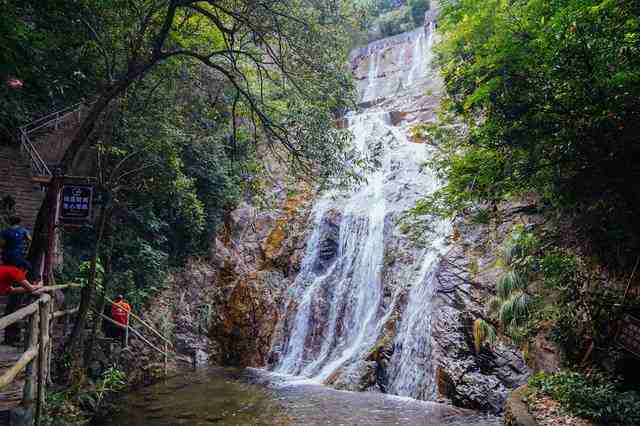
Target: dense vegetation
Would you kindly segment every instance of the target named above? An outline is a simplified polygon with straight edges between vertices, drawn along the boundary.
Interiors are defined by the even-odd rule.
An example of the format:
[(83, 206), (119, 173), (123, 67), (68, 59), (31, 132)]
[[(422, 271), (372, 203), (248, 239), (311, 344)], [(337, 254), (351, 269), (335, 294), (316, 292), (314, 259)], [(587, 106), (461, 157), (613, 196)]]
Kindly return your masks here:
[[(501, 270), (492, 299), (487, 301), (485, 316), (474, 319), (473, 332), (477, 352), (503, 337), (517, 343), (527, 352), (537, 335), (543, 334), (561, 347), (568, 367), (598, 366), (606, 372), (606, 376), (585, 376), (577, 371), (537, 377), (531, 385), (560, 401), (565, 410), (604, 423), (636, 424), (639, 406), (637, 393), (637, 375), (631, 371), (632, 358), (617, 346), (615, 338), (624, 315), (638, 313), (638, 302), (624, 291), (637, 283), (638, 249), (640, 245), (640, 168), (636, 160), (640, 156), (640, 3), (632, 1), (583, 0), (553, 1), (462, 0), (441, 2), (439, 60), (447, 93), (438, 123), (416, 127), (416, 134), (431, 140), (439, 149), (433, 162), (445, 183), (441, 190), (418, 204), (412, 213), (456, 216), (469, 213), (476, 222), (500, 221), (500, 205), (535, 194), (535, 209), (558, 227), (555, 232), (547, 226), (517, 226), (502, 244), (497, 263)], [(621, 374), (621, 386), (606, 383)]]
[[(29, 1), (1, 0), (0, 7), (3, 11), (0, 18), (0, 97), (3, 106), (0, 112), (0, 144), (15, 142), (16, 127), (54, 110), (69, 106), (84, 97), (89, 97), (96, 91), (95, 68), (97, 58), (95, 50), (87, 48), (91, 38), (87, 26), (79, 24), (84, 9), (78, 2), (60, 1)], [(13, 89), (6, 83), (9, 78), (19, 79), (23, 84), (20, 90)]]
[(411, 30), (424, 22), (425, 13), (429, 10), (430, 0), (357, 0), (355, 3), (365, 18), (363, 24), (368, 33), (368, 39), (371, 40), (390, 36)]
[[(84, 99), (92, 102), (60, 165), (68, 173), (73, 174), (79, 158), (95, 172), (99, 200), (94, 227), (65, 233), (65, 267), (60, 278), (85, 281), (79, 314), (67, 350), (78, 356), (91, 308), (102, 311), (102, 294), (125, 293), (129, 300), (139, 303), (162, 286), (169, 268), (182, 265), (191, 256), (208, 256), (212, 239), (224, 214), (243, 197), (261, 197), (268, 203), (268, 164), (278, 161), (293, 176), (319, 180), (351, 178), (348, 166), (355, 160), (344, 149), (350, 137), (346, 131), (336, 129), (335, 119), (353, 104), (353, 89), (345, 58), (359, 18), (351, 1), (275, 0), (260, 2), (148, 0), (25, 1), (2, 0), (0, 4), (5, 12), (0, 19), (0, 95), (7, 106), (0, 112), (1, 144), (15, 144), (16, 127), (43, 114)], [(35, 230), (36, 237), (42, 236), (50, 203), (45, 203)], [(44, 240), (35, 238), (32, 254), (44, 248)], [(20, 88), (8, 84), (12, 79), (20, 80)], [(91, 340), (84, 361), (91, 359)]]
[(640, 423), (640, 399), (636, 392), (622, 390), (620, 385), (608, 377), (598, 373), (593, 373), (586, 375), (569, 371), (563, 371), (556, 374), (539, 373), (533, 376), (529, 382), (533, 392), (543, 395), (547, 395), (561, 403), (563, 408), (570, 414), (589, 418), (600, 424), (608, 425), (612, 424), (619, 425), (636, 425)]
[(544, 203), (574, 215), (603, 258), (611, 264), (627, 268), (633, 266), (636, 251), (639, 246), (640, 168), (635, 160), (639, 156), (640, 74), (640, 5), (633, 1), (572, 0), (568, 1), (442, 1), (441, 29), (446, 36), (438, 51), (448, 94), (448, 107), (464, 125), (450, 130), (444, 146), (446, 160), (438, 165), (449, 182), (439, 195), (439, 199), (459, 211), (471, 202), (504, 200), (513, 195), (534, 191), (544, 196)]

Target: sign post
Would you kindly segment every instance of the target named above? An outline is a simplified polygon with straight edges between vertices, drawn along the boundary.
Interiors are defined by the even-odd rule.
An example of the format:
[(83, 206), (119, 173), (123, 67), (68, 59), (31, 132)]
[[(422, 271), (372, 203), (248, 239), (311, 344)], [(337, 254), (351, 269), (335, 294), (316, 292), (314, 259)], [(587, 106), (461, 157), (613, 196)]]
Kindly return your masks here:
[(62, 185), (60, 205), (60, 220), (63, 225), (72, 225), (80, 226), (91, 222), (94, 190), (93, 185), (83, 184), (66, 183)]

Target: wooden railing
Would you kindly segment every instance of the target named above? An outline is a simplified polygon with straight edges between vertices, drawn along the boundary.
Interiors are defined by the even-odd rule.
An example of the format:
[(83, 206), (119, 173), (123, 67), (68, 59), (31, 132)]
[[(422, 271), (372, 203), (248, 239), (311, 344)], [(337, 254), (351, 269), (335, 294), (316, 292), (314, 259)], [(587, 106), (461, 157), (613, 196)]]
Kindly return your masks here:
[[(122, 324), (103, 314), (104, 313), (94, 312), (113, 325), (125, 331), (124, 346), (128, 347), (130, 333), (134, 335), (149, 347), (163, 356), (164, 362), (164, 369), (166, 375), (168, 364), (168, 357), (173, 346), (171, 341), (151, 325), (132, 312), (129, 312), (127, 318), (127, 324)], [(142, 332), (133, 327), (134, 322), (139, 324), (143, 329), (147, 331), (160, 341), (160, 344), (155, 344), (150, 341), (154, 338), (148, 336), (144, 336)], [(116, 304), (113, 300), (105, 296), (105, 300), (112, 306)]]
[(0, 391), (15, 381), (17, 376), (25, 370), (25, 378), (23, 390), (22, 405), (26, 407), (32, 407), (35, 401), (35, 424), (38, 425), (42, 417), (42, 411), (44, 402), (46, 385), (49, 380), (51, 357), (51, 328), (53, 319), (77, 312), (77, 308), (59, 311), (54, 311), (53, 298), (46, 292), (82, 286), (71, 284), (62, 286), (46, 287), (37, 291), (35, 301), (13, 313), (0, 318), (0, 331), (17, 322), (26, 319), (28, 323), (25, 350), (16, 363), (0, 376)]
[[(63, 290), (71, 288), (82, 288), (81, 284), (69, 284), (45, 287), (31, 294), (38, 298), (28, 305), (13, 313), (0, 318), (0, 330), (25, 319), (28, 321), (25, 351), (15, 363), (0, 376), (0, 391), (13, 383), (21, 372), (25, 370), (25, 379), (22, 397), (22, 406), (28, 408), (35, 403), (34, 424), (39, 425), (42, 415), (44, 404), (46, 386), (50, 381), (51, 349), (51, 330), (53, 320), (68, 315), (78, 313), (78, 307), (70, 309), (54, 311), (54, 303), (52, 297), (47, 293), (57, 290)], [(170, 350), (173, 346), (170, 340), (151, 325), (134, 313), (129, 312), (127, 325), (120, 324), (104, 314), (95, 312), (112, 324), (125, 330), (125, 347), (129, 342), (129, 333), (163, 356), (165, 373), (166, 374)], [(154, 337), (146, 336), (133, 326), (131, 319)], [(112, 300), (104, 297), (112, 306), (116, 303)], [(157, 344), (150, 341), (155, 338), (161, 342)]]

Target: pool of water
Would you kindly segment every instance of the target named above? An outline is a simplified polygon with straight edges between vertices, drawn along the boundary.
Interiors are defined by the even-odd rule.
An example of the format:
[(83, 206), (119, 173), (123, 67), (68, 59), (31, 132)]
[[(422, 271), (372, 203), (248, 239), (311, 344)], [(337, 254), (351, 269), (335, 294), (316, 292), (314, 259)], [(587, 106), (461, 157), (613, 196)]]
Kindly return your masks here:
[(483, 425), (490, 426), (503, 424), (499, 419), (442, 404), (426, 402), (376, 393), (339, 391), (306, 381), (277, 376), (260, 370), (248, 369), (243, 370), (233, 369), (212, 368), (205, 370), (185, 373), (126, 396), (120, 402), (121, 411), (106, 421), (106, 425), (154, 426), (193, 425), (439, 425)]

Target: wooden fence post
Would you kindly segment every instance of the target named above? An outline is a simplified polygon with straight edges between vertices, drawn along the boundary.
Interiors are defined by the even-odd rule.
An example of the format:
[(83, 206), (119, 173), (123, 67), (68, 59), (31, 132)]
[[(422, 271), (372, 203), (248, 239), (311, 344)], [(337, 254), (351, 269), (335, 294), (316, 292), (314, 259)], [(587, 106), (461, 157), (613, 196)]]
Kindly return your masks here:
[[(26, 411), (33, 413), (33, 405), (36, 395), (36, 382), (37, 364), (36, 366), (34, 360), (30, 361), (25, 368), (25, 381), (23, 391), (23, 405)], [(29, 334), (26, 340), (25, 351), (37, 348), (38, 343), (39, 313), (39, 305), (37, 303), (35, 313), (29, 317)]]
[(38, 355), (37, 394), (35, 420), (35, 426), (39, 426), (42, 417), (42, 413), (45, 400), (45, 394), (47, 371), (47, 358), (49, 342), (49, 324), (51, 299), (48, 295), (41, 297), (41, 305), (39, 311), (39, 348)]
[(49, 386), (53, 383), (51, 377), (51, 364), (53, 343), (52, 328), (54, 325), (54, 318), (55, 306), (54, 299), (53, 296), (49, 304), (49, 316), (48, 320), (49, 334), (49, 339), (50, 339), (46, 356), (46, 382)]

